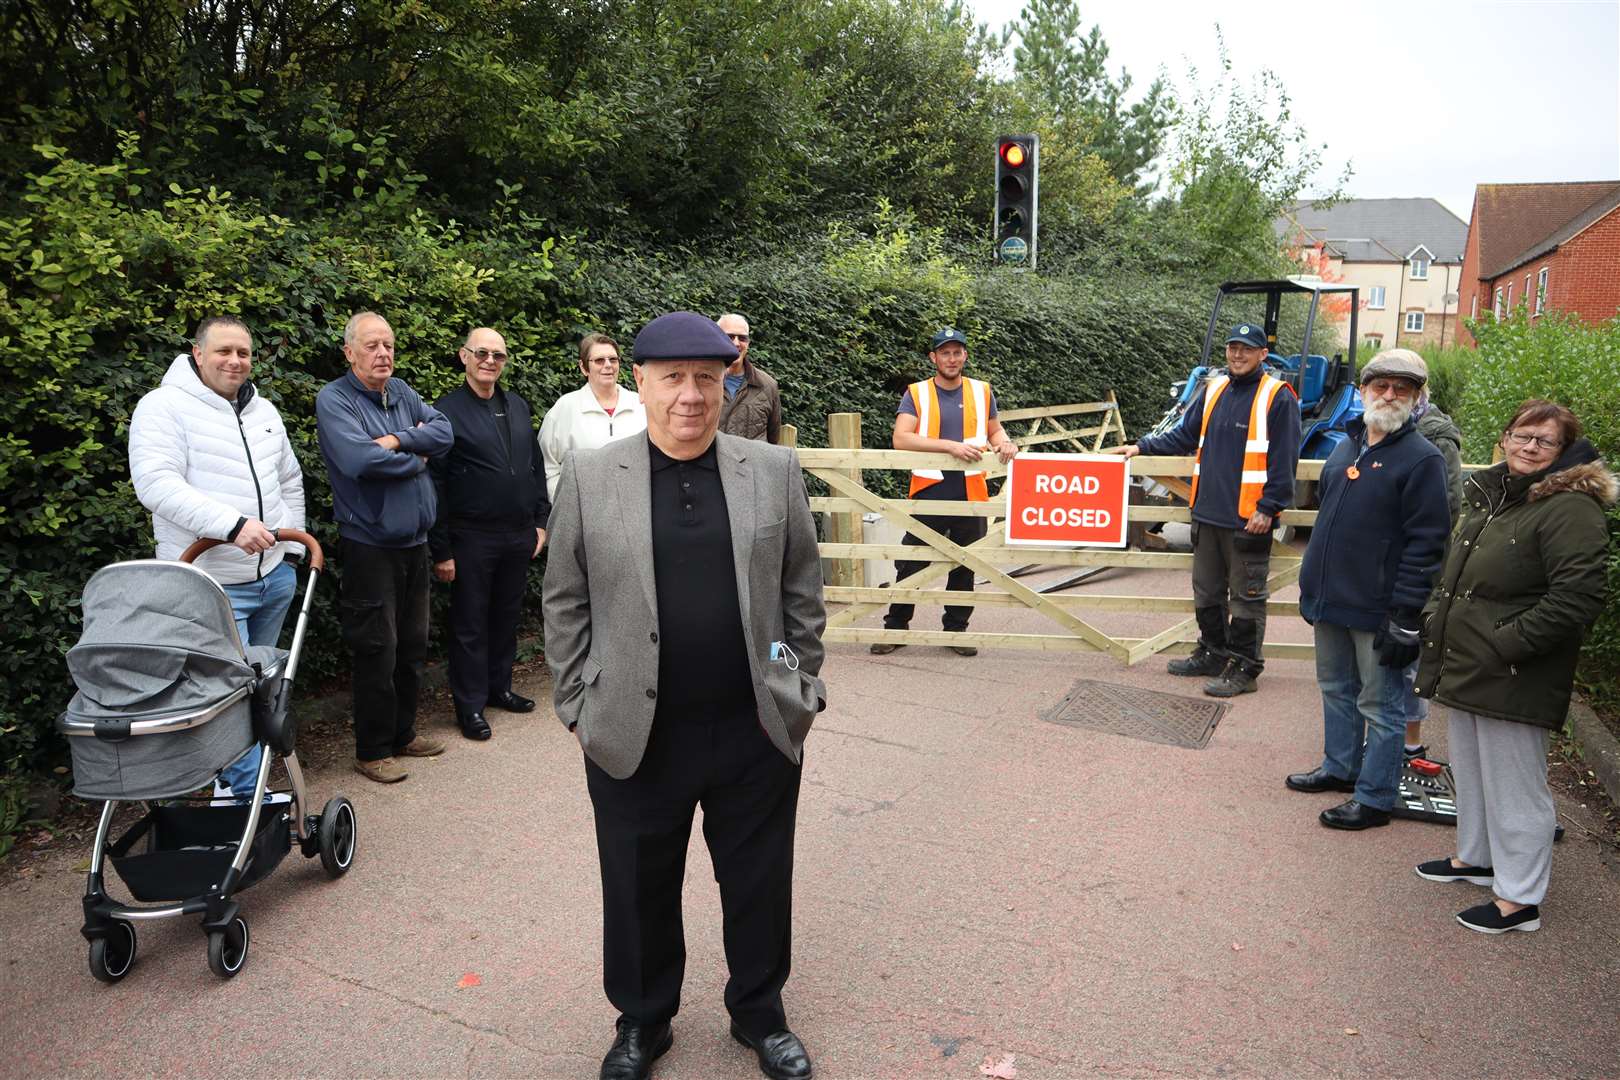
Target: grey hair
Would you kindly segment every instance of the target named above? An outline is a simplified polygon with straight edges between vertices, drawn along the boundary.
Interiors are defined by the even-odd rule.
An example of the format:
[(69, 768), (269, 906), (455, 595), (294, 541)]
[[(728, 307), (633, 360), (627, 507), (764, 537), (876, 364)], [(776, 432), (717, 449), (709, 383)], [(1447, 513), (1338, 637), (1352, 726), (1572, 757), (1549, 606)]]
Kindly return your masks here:
[(730, 318), (736, 319), (744, 323), (745, 327), (749, 328), (751, 334), (751, 325), (746, 317), (740, 314), (732, 312), (726, 312), (716, 318), (715, 322), (718, 324), (725, 319)]
[(206, 318), (199, 323), (193, 338), (193, 347), (196, 352), (203, 352), (208, 335), (214, 328), (223, 326), (239, 328), (248, 333), (251, 340), (251, 332), (243, 321), (234, 316), (225, 315)]
[(345, 326), (343, 334), (343, 342), (345, 346), (353, 346), (358, 326), (363, 319), (370, 318), (376, 318), (386, 322), (380, 314), (367, 310), (362, 310), (351, 315)]

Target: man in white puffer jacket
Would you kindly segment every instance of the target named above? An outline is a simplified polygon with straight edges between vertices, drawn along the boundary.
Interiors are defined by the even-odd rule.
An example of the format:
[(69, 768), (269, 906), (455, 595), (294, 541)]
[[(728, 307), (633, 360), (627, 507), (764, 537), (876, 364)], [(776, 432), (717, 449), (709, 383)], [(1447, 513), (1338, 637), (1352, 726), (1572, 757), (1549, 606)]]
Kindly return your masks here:
[[(130, 473), (138, 499), (152, 514), (157, 558), (176, 559), (196, 539), (206, 537), (230, 541), (202, 555), (195, 564), (220, 583), (229, 598), (242, 644), (276, 645), (297, 584), (292, 564), (303, 556), (302, 545), (276, 542), (272, 529), (305, 527), (302, 475), (280, 414), (250, 383), (252, 340), (245, 325), (233, 317), (215, 317), (199, 324), (192, 353), (177, 356), (158, 388), (144, 395), (132, 416), (129, 440)], [(252, 791), (260, 761), (255, 748), (221, 773), (220, 784), (239, 795)]]

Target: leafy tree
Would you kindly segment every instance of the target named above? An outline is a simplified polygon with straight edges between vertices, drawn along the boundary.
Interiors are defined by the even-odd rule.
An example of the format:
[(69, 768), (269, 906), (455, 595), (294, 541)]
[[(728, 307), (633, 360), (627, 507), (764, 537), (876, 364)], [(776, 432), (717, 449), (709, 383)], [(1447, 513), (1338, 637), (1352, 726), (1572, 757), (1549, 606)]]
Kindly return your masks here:
[(1013, 51), (1018, 86), (1027, 99), (1044, 107), (1050, 115), (1057, 143), (1097, 155), (1120, 185), (1145, 191), (1153, 186), (1146, 176), (1161, 151), (1174, 114), (1172, 96), (1162, 77), (1154, 80), (1140, 99), (1127, 105), (1133, 78), (1123, 69), (1116, 81), (1108, 71), (1109, 50), (1097, 25), (1084, 34), (1079, 0), (1028, 0), (1018, 19), (1007, 27), (1004, 40), (1018, 39)]

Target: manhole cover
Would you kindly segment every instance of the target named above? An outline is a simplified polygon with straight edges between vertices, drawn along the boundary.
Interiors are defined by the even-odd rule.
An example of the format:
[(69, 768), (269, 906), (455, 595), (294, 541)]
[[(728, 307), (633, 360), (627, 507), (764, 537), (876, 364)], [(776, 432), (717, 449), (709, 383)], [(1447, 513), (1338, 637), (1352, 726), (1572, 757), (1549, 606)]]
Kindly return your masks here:
[(1221, 703), (1091, 680), (1078, 680), (1056, 707), (1041, 715), (1047, 721), (1175, 746), (1200, 749), (1206, 746), (1226, 707)]

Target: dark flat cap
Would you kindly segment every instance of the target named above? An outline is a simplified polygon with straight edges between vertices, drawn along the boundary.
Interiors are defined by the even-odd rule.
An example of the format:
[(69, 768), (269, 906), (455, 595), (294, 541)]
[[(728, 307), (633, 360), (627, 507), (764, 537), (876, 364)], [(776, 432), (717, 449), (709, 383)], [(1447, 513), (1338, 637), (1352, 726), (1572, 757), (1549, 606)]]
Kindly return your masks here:
[(677, 311), (659, 316), (645, 325), (635, 338), (633, 349), (633, 362), (638, 363), (660, 360), (689, 360), (712, 359), (729, 364), (739, 356), (738, 351), (714, 320), (695, 312)]

